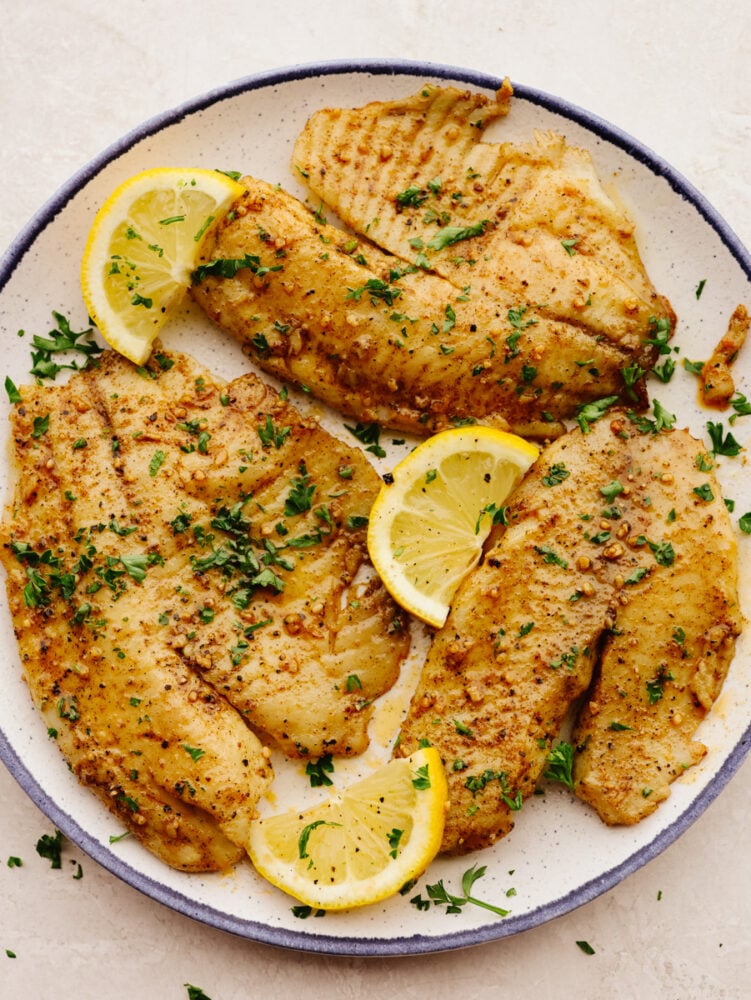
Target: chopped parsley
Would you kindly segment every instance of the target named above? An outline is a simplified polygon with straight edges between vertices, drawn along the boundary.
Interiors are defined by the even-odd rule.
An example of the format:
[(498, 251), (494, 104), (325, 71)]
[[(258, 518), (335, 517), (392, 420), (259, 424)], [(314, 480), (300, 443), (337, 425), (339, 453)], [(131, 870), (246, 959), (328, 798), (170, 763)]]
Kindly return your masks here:
[(200, 988), (185, 982), (184, 986), (185, 986), (187, 990), (188, 1000), (211, 1000), (211, 998)]
[(359, 302), (364, 292), (367, 293), (373, 306), (378, 305), (379, 300), (384, 301), (387, 305), (392, 306), (395, 300), (402, 295), (402, 291), (382, 280), (373, 278), (367, 280), (363, 285), (358, 288), (347, 288), (347, 299), (353, 300)]
[(568, 562), (557, 554), (552, 548), (546, 545), (541, 546), (534, 546), (534, 550), (543, 557), (543, 561), (547, 564), (556, 565), (564, 569), (568, 567)]
[(36, 845), (36, 851), (39, 856), (50, 861), (52, 869), (60, 869), (62, 866), (61, 862), (62, 844), (62, 831), (56, 830), (54, 835), (44, 834), (38, 841)]
[(258, 256), (247, 253), (242, 258), (218, 258), (198, 267), (191, 274), (191, 284), (198, 284), (208, 277), (233, 278), (240, 270), (249, 269), (255, 276), (262, 277), (271, 272), (277, 272), (283, 269), (281, 265), (269, 267), (262, 265)]
[(262, 443), (263, 447), (270, 447), (272, 443), (278, 451), (291, 433), (291, 426), (277, 427), (274, 423), (270, 414), (267, 414), (264, 425), (258, 425), (257, 430), (258, 435)]
[[(46, 338), (35, 334), (32, 338), (32, 366), (30, 373), (40, 379), (45, 378), (54, 379), (59, 372), (64, 369), (81, 371), (97, 363), (103, 349), (93, 339), (93, 328), (77, 332), (73, 331), (68, 320), (60, 313), (53, 311), (52, 315), (57, 325), (49, 331)], [(80, 364), (75, 358), (66, 362), (60, 356), (82, 354), (85, 360)]]
[(730, 432), (725, 434), (723, 424), (719, 422), (708, 421), (706, 425), (707, 429), (712, 445), (711, 453), (716, 456), (736, 457), (741, 452), (742, 447)]
[(328, 775), (334, 772), (334, 766), (332, 754), (327, 754), (315, 761), (310, 761), (306, 764), (305, 773), (309, 778), (311, 787), (321, 787), (334, 785)]
[(576, 418), (582, 433), (588, 433), (590, 429), (590, 425), (604, 416), (612, 405), (617, 402), (618, 396), (612, 395), (587, 403), (580, 405), (577, 410)]
[(557, 781), (562, 783), (572, 790), (574, 786), (573, 777), (573, 762), (574, 748), (569, 742), (561, 741), (549, 753), (547, 759), (543, 777), (549, 780)]
[(347, 430), (358, 440), (366, 446), (365, 450), (381, 458), (386, 456), (386, 452), (379, 443), (380, 435), (380, 426), (376, 423), (366, 424), (359, 422), (354, 426), (344, 425)]
[(158, 474), (159, 470), (166, 460), (166, 454), (161, 449), (157, 449), (154, 453), (149, 464), (149, 474), (152, 479)]
[(543, 475), (542, 480), (543, 486), (552, 487), (564, 481), (570, 474), (564, 463), (555, 463), (549, 467), (547, 474)]
[(662, 404), (657, 399), (653, 399), (653, 409), (654, 419), (629, 411), (627, 415), (641, 433), (658, 433), (664, 429), (670, 429), (675, 425), (676, 416), (668, 412)]
[(413, 786), (418, 790), (425, 790), (431, 787), (431, 781), (429, 775), (429, 765), (426, 764), (418, 768), (412, 781)]
[(466, 227), (446, 226), (439, 230), (431, 239), (427, 244), (428, 248), (435, 251), (439, 251), (458, 242), (474, 237), (482, 235), (489, 224), (489, 220), (481, 220), (480, 222)]

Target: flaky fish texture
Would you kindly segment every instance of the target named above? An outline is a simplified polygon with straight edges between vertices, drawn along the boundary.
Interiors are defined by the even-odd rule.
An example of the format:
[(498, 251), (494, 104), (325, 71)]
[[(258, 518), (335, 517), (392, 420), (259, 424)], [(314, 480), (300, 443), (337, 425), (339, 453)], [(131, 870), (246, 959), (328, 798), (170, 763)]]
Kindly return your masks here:
[(712, 465), (701, 444), (685, 431), (659, 429), (658, 421), (619, 412), (568, 432), (545, 449), (510, 500), (502, 533), (487, 551), (483, 564), (461, 586), (445, 626), (435, 634), (396, 749), (406, 756), (425, 739), (440, 749), (448, 774), (451, 805), (442, 850), (457, 853), (483, 847), (508, 833), (525, 799), (534, 792), (567, 715), (597, 675), (595, 691), (579, 722), (576, 791), (602, 811), (601, 802), (612, 795), (653, 808), (642, 789), (653, 788), (655, 804), (681, 769), (702, 756), (691, 735), (717, 695), (741, 626), (738, 606), (736, 552), (728, 515), (712, 472), (698, 469), (697, 456)]
[[(356, 109), (322, 108), (311, 117), (296, 142), (293, 161), (312, 191), (349, 226), (403, 261), (415, 262), (449, 281), (459, 295), (469, 287), (473, 309), (482, 301), (494, 303), (503, 317), (525, 309), (517, 346), (528, 366), (550, 365), (550, 353), (561, 351), (552, 334), (559, 326), (572, 327), (589, 346), (606, 344), (611, 352), (608, 360), (591, 361), (591, 380), (618, 381), (622, 367), (650, 367), (654, 357), (649, 343), (658, 329), (672, 329), (675, 318), (668, 301), (655, 290), (640, 255), (631, 219), (604, 189), (589, 152), (569, 145), (561, 134), (537, 131), (529, 142), (484, 142), (484, 131), (495, 121), (500, 132), (512, 107), (512, 88), (507, 81), (493, 100), (484, 95), (451, 87), (426, 86), (407, 99), (372, 103)], [(509, 332), (478, 323), (479, 340), (488, 334), (502, 347)], [(577, 344), (571, 355), (564, 350), (563, 368), (586, 362)], [(545, 387), (549, 376), (541, 373), (526, 387), (529, 392)], [(581, 387), (576, 385), (567, 399), (570, 413)], [(539, 401), (538, 419), (550, 408)]]
[(74, 375), (64, 387), (24, 386), (11, 418), (18, 479), (0, 530), (1, 554), (24, 674), (33, 699), (73, 770), (145, 845), (172, 866), (187, 870), (223, 869), (240, 858), (257, 802), (271, 781), (268, 743), (293, 756), (358, 753), (366, 747), (370, 702), (393, 683), (409, 643), (400, 618), (379, 582), (362, 577), (366, 562), (364, 524), (380, 480), (359, 450), (340, 443), (250, 373), (224, 385), (186, 356), (156, 350), (147, 370), (138, 369), (119, 356), (106, 351), (98, 368)]
[(710, 459), (703, 446), (685, 431), (645, 438), (646, 447), (634, 467), (635, 494), (649, 516), (624, 515), (629, 524), (628, 548), (643, 553), (638, 566), (625, 577), (613, 625), (604, 636), (594, 685), (573, 729), (575, 793), (593, 806), (607, 824), (634, 824), (653, 812), (670, 794), (670, 784), (706, 754), (706, 746), (693, 736), (717, 699), (734, 654), (735, 641), (743, 626), (738, 594), (737, 544)]
[[(246, 176), (246, 194), (207, 244), (193, 294), (212, 319), (240, 340), (258, 366), (301, 385), (350, 417), (424, 435), (470, 417), (535, 438), (555, 437), (581, 405), (606, 396), (624, 396), (637, 407), (647, 400), (643, 377), (672, 331), (675, 318), (667, 301), (656, 293), (641, 262), (629, 219), (603, 191), (588, 153), (569, 147), (560, 135), (540, 134), (529, 145), (482, 143), (482, 127), (507, 112), (510, 92), (502, 91), (496, 103), (481, 95), (448, 88), (428, 88), (402, 102), (377, 102), (352, 111), (324, 110), (314, 114), (295, 144), (295, 164), (322, 204), (315, 214), (280, 188)], [(351, 228), (348, 233), (324, 220), (323, 201)]]

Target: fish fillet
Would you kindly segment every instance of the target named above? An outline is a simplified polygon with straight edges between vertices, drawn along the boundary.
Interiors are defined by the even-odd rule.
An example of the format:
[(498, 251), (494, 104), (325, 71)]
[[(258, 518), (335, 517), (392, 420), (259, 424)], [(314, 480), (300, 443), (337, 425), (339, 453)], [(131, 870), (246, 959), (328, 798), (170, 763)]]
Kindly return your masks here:
[[(503, 532), (487, 551), (483, 564), (462, 584), (445, 625), (435, 634), (395, 752), (407, 755), (425, 739), (440, 750), (447, 769), (451, 803), (442, 850), (457, 853), (485, 846), (508, 833), (524, 800), (533, 793), (566, 716), (591, 683), (604, 641), (602, 677), (611, 677), (606, 699), (594, 694), (604, 722), (592, 736), (577, 765), (579, 793), (597, 781), (589, 761), (603, 759), (603, 775), (616, 761), (595, 748), (624, 735), (604, 732), (614, 712), (627, 723), (634, 716), (616, 690), (637, 669), (653, 676), (670, 640), (672, 615), (678, 613), (687, 630), (690, 614), (702, 614), (702, 630), (715, 637), (717, 654), (708, 665), (698, 667), (698, 649), (683, 666), (692, 673), (691, 692), (700, 692), (701, 706), (688, 712), (687, 697), (680, 697), (683, 741), (715, 697), (740, 624), (735, 579), (735, 550), (724, 505), (712, 474), (696, 468), (697, 455), (707, 457), (701, 444), (684, 431), (657, 430), (657, 422), (636, 424), (619, 410), (596, 423), (570, 431), (545, 449), (510, 500)], [(676, 722), (665, 710), (674, 696), (666, 684), (665, 702), (643, 708), (654, 747), (676, 743)], [(636, 727), (623, 741), (625, 769), (628, 737), (635, 758), (647, 732)], [(636, 764), (630, 776), (639, 796), (647, 783), (657, 788), (657, 779), (639, 774)], [(723, 553), (722, 558), (701, 569), (704, 551)], [(709, 482), (713, 499), (703, 499), (692, 491)], [(697, 754), (683, 753), (681, 763), (693, 763)], [(644, 619), (662, 624), (643, 629)]]
[[(622, 354), (621, 366), (651, 367), (649, 344), (657, 325), (673, 328), (675, 317), (666, 299), (657, 293), (642, 263), (631, 218), (604, 190), (589, 152), (569, 145), (561, 134), (537, 131), (530, 142), (485, 142), (482, 137), (489, 124), (506, 118), (511, 108), (511, 88), (507, 81), (494, 99), (451, 87), (426, 86), (408, 99), (371, 103), (357, 109), (322, 108), (311, 117), (296, 142), (292, 161), (314, 194), (333, 209), (345, 224), (405, 261), (414, 261), (419, 252), (424, 265), (460, 289), (471, 285), (473, 301), (489, 299), (508, 309), (523, 305), (533, 310), (528, 318), (546, 318), (577, 327), (592, 343), (601, 338)], [(543, 356), (550, 350), (545, 326), (528, 333)]]
[(629, 600), (620, 601), (613, 629), (606, 635), (593, 689), (577, 720), (573, 735), (575, 792), (609, 824), (634, 824), (653, 812), (670, 794), (670, 784), (706, 754), (706, 746), (693, 737), (717, 698), (734, 654), (735, 640), (742, 628), (738, 594), (737, 545), (710, 460), (702, 445), (684, 431), (654, 441), (636, 471), (637, 492), (652, 502), (650, 523), (632, 522), (629, 543), (637, 548), (643, 535), (652, 547), (656, 529), (660, 534), (655, 556), (665, 558), (668, 564), (654, 567), (647, 548), (641, 561), (650, 571), (629, 590)]
[[(213, 321), (237, 338), (257, 365), (281, 378), (301, 385), (339, 411), (364, 422), (374, 422), (421, 435), (443, 429), (468, 416), (530, 437), (552, 437), (563, 431), (562, 421), (583, 403), (623, 392), (623, 368), (634, 362), (638, 371), (651, 364), (648, 324), (625, 346), (594, 334), (583, 325), (546, 316), (527, 296), (488, 294), (468, 275), (466, 288), (459, 290), (446, 278), (398, 260), (320, 220), (289, 194), (260, 180), (245, 177), (246, 194), (204, 249), (204, 267), (198, 269), (192, 295)], [(632, 389), (635, 400), (642, 381), (637, 378)]]
[(189, 870), (225, 868), (240, 856), (258, 800), (271, 781), (267, 740), (293, 756), (356, 753), (365, 749), (372, 701), (394, 682), (409, 641), (398, 613), (378, 581), (360, 579), (365, 562), (364, 524), (380, 480), (358, 449), (341, 444), (251, 374), (222, 385), (189, 358), (156, 350), (149, 368), (141, 371), (109, 351), (98, 368), (74, 375), (64, 387), (25, 386), (11, 418), (18, 480), (0, 532), (9, 600), (29, 690), (75, 773), (107, 803), (143, 842), (171, 865)]

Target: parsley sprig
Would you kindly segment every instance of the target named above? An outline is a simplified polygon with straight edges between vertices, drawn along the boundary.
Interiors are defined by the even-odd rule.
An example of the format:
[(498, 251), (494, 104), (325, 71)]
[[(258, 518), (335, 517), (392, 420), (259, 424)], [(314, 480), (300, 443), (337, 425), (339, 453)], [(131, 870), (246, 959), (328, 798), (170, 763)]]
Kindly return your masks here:
[(474, 865), (463, 873), (461, 884), (462, 895), (453, 894), (447, 890), (443, 880), (424, 886), (429, 899), (425, 900), (419, 893), (409, 901), (419, 909), (426, 910), (432, 905), (437, 906), (446, 905), (445, 913), (460, 913), (465, 905), (470, 904), (483, 908), (503, 917), (507, 916), (510, 911), (480, 899), (472, 894), (474, 885), (486, 872), (486, 867)]
[[(54, 379), (59, 372), (65, 369), (77, 371), (84, 370), (97, 362), (104, 348), (93, 341), (93, 329), (89, 328), (79, 332), (74, 332), (67, 318), (54, 310), (51, 314), (57, 325), (45, 337), (35, 334), (32, 338), (32, 366), (30, 373), (40, 379)], [(74, 357), (64, 361), (62, 355), (83, 355), (84, 361), (80, 362)]]

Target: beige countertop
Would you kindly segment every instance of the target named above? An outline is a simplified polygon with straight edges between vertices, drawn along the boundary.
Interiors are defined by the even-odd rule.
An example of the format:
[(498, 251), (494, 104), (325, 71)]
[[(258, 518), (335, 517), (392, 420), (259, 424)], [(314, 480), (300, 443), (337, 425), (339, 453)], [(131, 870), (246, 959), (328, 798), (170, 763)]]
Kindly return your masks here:
[[(107, 5), (90, 0), (29, 0), (4, 11), (0, 42), (0, 251), (56, 189), (100, 151), (141, 122), (202, 93), (262, 70), (333, 59), (392, 58), (420, 60), (479, 70), (564, 97), (633, 135), (668, 161), (706, 196), (747, 246), (751, 246), (751, 9), (745, 1), (679, 0), (555, 4), (538, 0), (470, 0), (452, 5), (421, 0), (296, 0), (268, 5), (143, 2)], [(403, 959), (340, 958), (293, 952), (244, 940), (180, 915), (115, 878), (68, 841), (61, 871), (54, 871), (34, 850), (38, 838), (54, 827), (0, 765), (0, 998), (108, 1000), (138, 996), (177, 1000), (187, 996), (185, 982), (200, 986), (211, 1000), (298, 996), (341, 1000), (364, 997), (558, 998), (743, 998), (751, 991), (751, 866), (745, 852), (751, 818), (751, 762), (746, 762), (697, 822), (663, 853), (593, 902), (518, 936), (463, 950)], [(596, 953), (587, 956), (575, 943), (587, 939)], [(22, 867), (8, 866), (9, 857), (21, 857)]]

